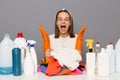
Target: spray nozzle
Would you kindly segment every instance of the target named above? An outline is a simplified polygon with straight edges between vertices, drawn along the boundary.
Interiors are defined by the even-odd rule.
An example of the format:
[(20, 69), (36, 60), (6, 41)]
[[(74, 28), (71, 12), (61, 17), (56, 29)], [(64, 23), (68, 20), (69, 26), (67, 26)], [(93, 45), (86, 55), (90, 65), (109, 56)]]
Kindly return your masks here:
[(90, 49), (93, 49), (93, 44), (94, 40), (92, 39), (87, 39), (85, 40), (86, 42), (86, 46), (88, 47), (88, 51)]
[(34, 46), (36, 43), (36, 41), (32, 40), (27, 40), (27, 46), (31, 47), (35, 47)]

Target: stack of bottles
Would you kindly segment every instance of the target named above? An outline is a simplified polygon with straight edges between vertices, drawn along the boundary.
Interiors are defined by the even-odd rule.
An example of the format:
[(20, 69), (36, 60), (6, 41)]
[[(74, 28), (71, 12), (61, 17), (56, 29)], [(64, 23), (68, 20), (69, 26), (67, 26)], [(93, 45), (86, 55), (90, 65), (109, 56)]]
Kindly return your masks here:
[(116, 68), (115, 64), (117, 61), (115, 57), (116, 57), (115, 55), (115, 51), (112, 43), (108, 43), (110, 44), (106, 45), (106, 48), (101, 48), (100, 44), (98, 41), (95, 45), (95, 47), (93, 46), (94, 44), (94, 40), (92, 39), (87, 39), (86, 42), (87, 42), (88, 52), (86, 54), (86, 65), (87, 75), (91, 75), (92, 76), (96, 75), (101, 76), (107, 76), (113, 73), (115, 73), (115, 68)]
[(15, 76), (19, 76), (23, 74), (27, 75), (28, 74), (35, 74), (37, 71), (37, 57), (35, 49), (35, 47), (34, 47), (36, 43), (34, 40), (27, 40), (24, 38), (22, 33), (21, 32), (17, 34), (17, 36), (13, 42), (10, 38), (10, 35), (9, 34), (5, 34), (3, 39), (0, 44), (0, 75), (4, 75), (13, 74)]

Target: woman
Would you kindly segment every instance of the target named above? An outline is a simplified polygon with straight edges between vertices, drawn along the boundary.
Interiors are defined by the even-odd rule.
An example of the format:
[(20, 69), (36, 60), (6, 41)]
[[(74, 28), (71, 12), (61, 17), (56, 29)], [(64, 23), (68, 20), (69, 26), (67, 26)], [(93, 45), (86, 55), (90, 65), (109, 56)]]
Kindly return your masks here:
[(77, 36), (74, 32), (73, 21), (72, 17), (70, 13), (70, 12), (65, 9), (61, 9), (63, 10), (58, 11), (56, 15), (55, 26), (55, 34), (53, 34), (49, 36), (50, 40), (50, 48), (52, 49), (50, 49), (45, 52), (45, 56), (50, 56), (50, 51), (53, 50), (60, 48), (66, 48), (75, 49), (76, 40)]
[[(71, 15), (69, 11), (65, 9), (61, 9), (63, 10), (58, 11), (56, 15), (55, 26), (55, 33), (50, 35), (49, 34), (49, 39), (48, 44), (50, 40), (50, 49), (44, 50), (45, 52), (45, 54), (44, 54), (46, 58), (52, 57), (49, 63), (48, 62), (47, 70), (45, 70), (46, 74), (51, 75), (59, 73), (57, 74), (63, 74), (65, 73), (66, 75), (66, 72), (60, 73), (62, 72), (60, 72), (62, 68), (63, 68), (67, 69), (67, 73), (69, 73), (79, 67), (79, 62), (82, 61), (81, 53), (81, 49), (76, 49), (76, 42), (78, 37), (74, 32), (73, 24), (73, 20)], [(81, 30), (80, 34), (84, 32), (85, 28), (82, 30)], [(54, 72), (51, 70), (54, 69)], [(83, 34), (82, 35), (83, 37)]]

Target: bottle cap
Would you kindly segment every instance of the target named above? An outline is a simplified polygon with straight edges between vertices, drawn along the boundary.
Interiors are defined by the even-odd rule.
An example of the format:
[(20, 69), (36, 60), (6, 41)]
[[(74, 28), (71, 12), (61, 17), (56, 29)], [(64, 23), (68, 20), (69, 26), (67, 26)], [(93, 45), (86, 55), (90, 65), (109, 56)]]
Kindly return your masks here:
[(111, 41), (109, 44), (113, 44)]
[(10, 39), (10, 35), (8, 34), (4, 34), (4, 38), (2, 39)]
[(23, 35), (20, 31), (17, 36), (18, 37), (20, 38), (24, 36)]
[(93, 49), (89, 49), (89, 52), (93, 52)]
[(98, 44), (99, 44), (99, 42), (95, 42)]

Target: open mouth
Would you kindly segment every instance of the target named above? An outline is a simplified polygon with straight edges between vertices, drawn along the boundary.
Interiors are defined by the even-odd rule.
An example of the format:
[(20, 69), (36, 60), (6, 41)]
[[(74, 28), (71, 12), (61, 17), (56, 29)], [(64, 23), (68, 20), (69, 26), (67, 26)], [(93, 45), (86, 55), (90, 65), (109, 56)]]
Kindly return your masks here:
[(66, 28), (66, 26), (64, 25), (62, 26), (60, 27), (62, 28)]

